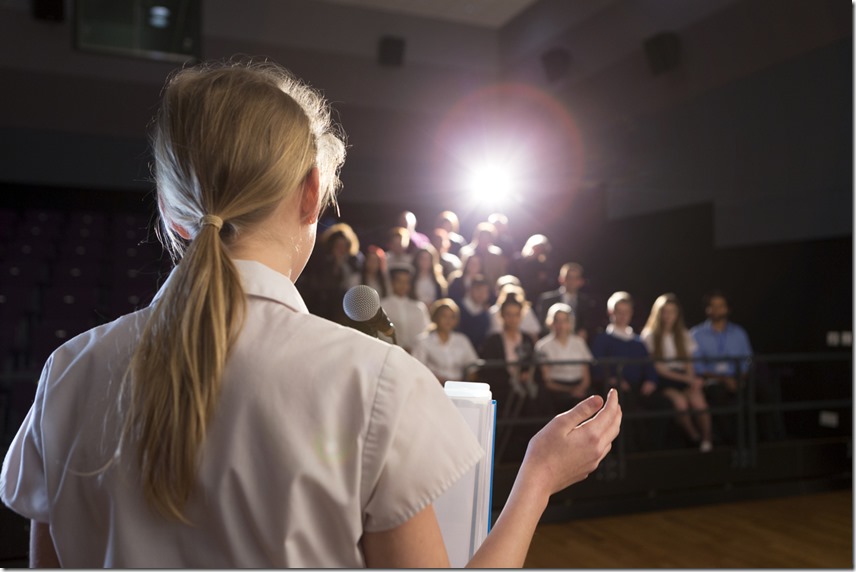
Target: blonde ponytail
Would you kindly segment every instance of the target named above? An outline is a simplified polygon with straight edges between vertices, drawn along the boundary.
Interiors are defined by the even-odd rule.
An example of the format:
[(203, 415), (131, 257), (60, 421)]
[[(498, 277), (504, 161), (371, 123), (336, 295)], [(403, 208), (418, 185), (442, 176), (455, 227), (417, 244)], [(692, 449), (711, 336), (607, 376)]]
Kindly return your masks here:
[(182, 261), (176, 268), (143, 331), (129, 368), (133, 383), (129, 422), (137, 448), (145, 499), (163, 515), (185, 521), (183, 509), (194, 487), (199, 450), (205, 441), (207, 426), (216, 408), (220, 392), (220, 383), (228, 353), (243, 317), (244, 296), (236, 267), (226, 253), (215, 225), (203, 225), (185, 253)]
[(245, 298), (237, 268), (227, 253), (245, 230), (262, 221), (317, 167), (323, 200), (330, 201), (339, 185), (338, 171), (344, 159), (345, 148), (322, 97), (281, 68), (268, 62), (233, 61), (181, 70), (167, 83), (152, 139), (162, 239), (178, 263), (142, 331), (126, 375), (123, 395), (127, 408), (121, 442), (136, 450), (144, 496), (149, 504), (166, 517), (188, 523), (184, 510), (196, 483), (200, 453), (221, 392), (222, 378), (230, 351), (240, 331), (245, 311)]

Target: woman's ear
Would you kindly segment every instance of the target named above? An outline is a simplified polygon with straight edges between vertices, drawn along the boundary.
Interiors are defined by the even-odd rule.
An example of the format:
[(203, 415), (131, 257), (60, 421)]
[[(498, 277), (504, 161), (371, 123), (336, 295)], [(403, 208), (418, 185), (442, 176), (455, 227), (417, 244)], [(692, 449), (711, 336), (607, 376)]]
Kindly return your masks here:
[(318, 220), (321, 208), (319, 197), (320, 189), (320, 176), (317, 167), (313, 167), (307, 175), (302, 184), (300, 202), (300, 219), (302, 224), (315, 224)]

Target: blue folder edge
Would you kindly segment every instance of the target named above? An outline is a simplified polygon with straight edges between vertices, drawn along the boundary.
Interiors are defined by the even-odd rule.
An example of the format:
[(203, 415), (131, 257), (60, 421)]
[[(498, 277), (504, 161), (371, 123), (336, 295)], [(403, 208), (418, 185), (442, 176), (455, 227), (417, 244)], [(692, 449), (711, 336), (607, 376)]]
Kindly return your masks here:
[(488, 515), (488, 519), (487, 523), (488, 527), (488, 533), (490, 532), (492, 525), (492, 507), (493, 485), (495, 462), (495, 450), (496, 428), (496, 419), (497, 401), (492, 399), (493, 421), (493, 439), (491, 445), (491, 472), (489, 480), (490, 485), (489, 490)]

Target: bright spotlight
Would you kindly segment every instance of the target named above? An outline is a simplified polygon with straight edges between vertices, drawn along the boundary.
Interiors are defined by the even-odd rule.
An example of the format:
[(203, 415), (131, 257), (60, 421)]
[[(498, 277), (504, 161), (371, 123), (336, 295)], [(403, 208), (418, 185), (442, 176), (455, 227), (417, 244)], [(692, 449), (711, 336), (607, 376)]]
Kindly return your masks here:
[(510, 169), (504, 166), (496, 164), (485, 164), (475, 168), (470, 172), (468, 188), (473, 197), (482, 202), (487, 202), (498, 206), (509, 199), (514, 189), (513, 176)]

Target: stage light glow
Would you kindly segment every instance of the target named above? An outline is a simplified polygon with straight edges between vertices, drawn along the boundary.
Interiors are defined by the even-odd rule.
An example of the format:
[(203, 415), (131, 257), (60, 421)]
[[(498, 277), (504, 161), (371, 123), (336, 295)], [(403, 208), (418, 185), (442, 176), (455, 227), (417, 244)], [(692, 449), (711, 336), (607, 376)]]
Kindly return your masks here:
[(488, 203), (497, 207), (507, 203), (514, 191), (514, 175), (509, 167), (496, 163), (487, 162), (476, 166), (470, 171), (467, 187), (472, 196), (481, 203)]

